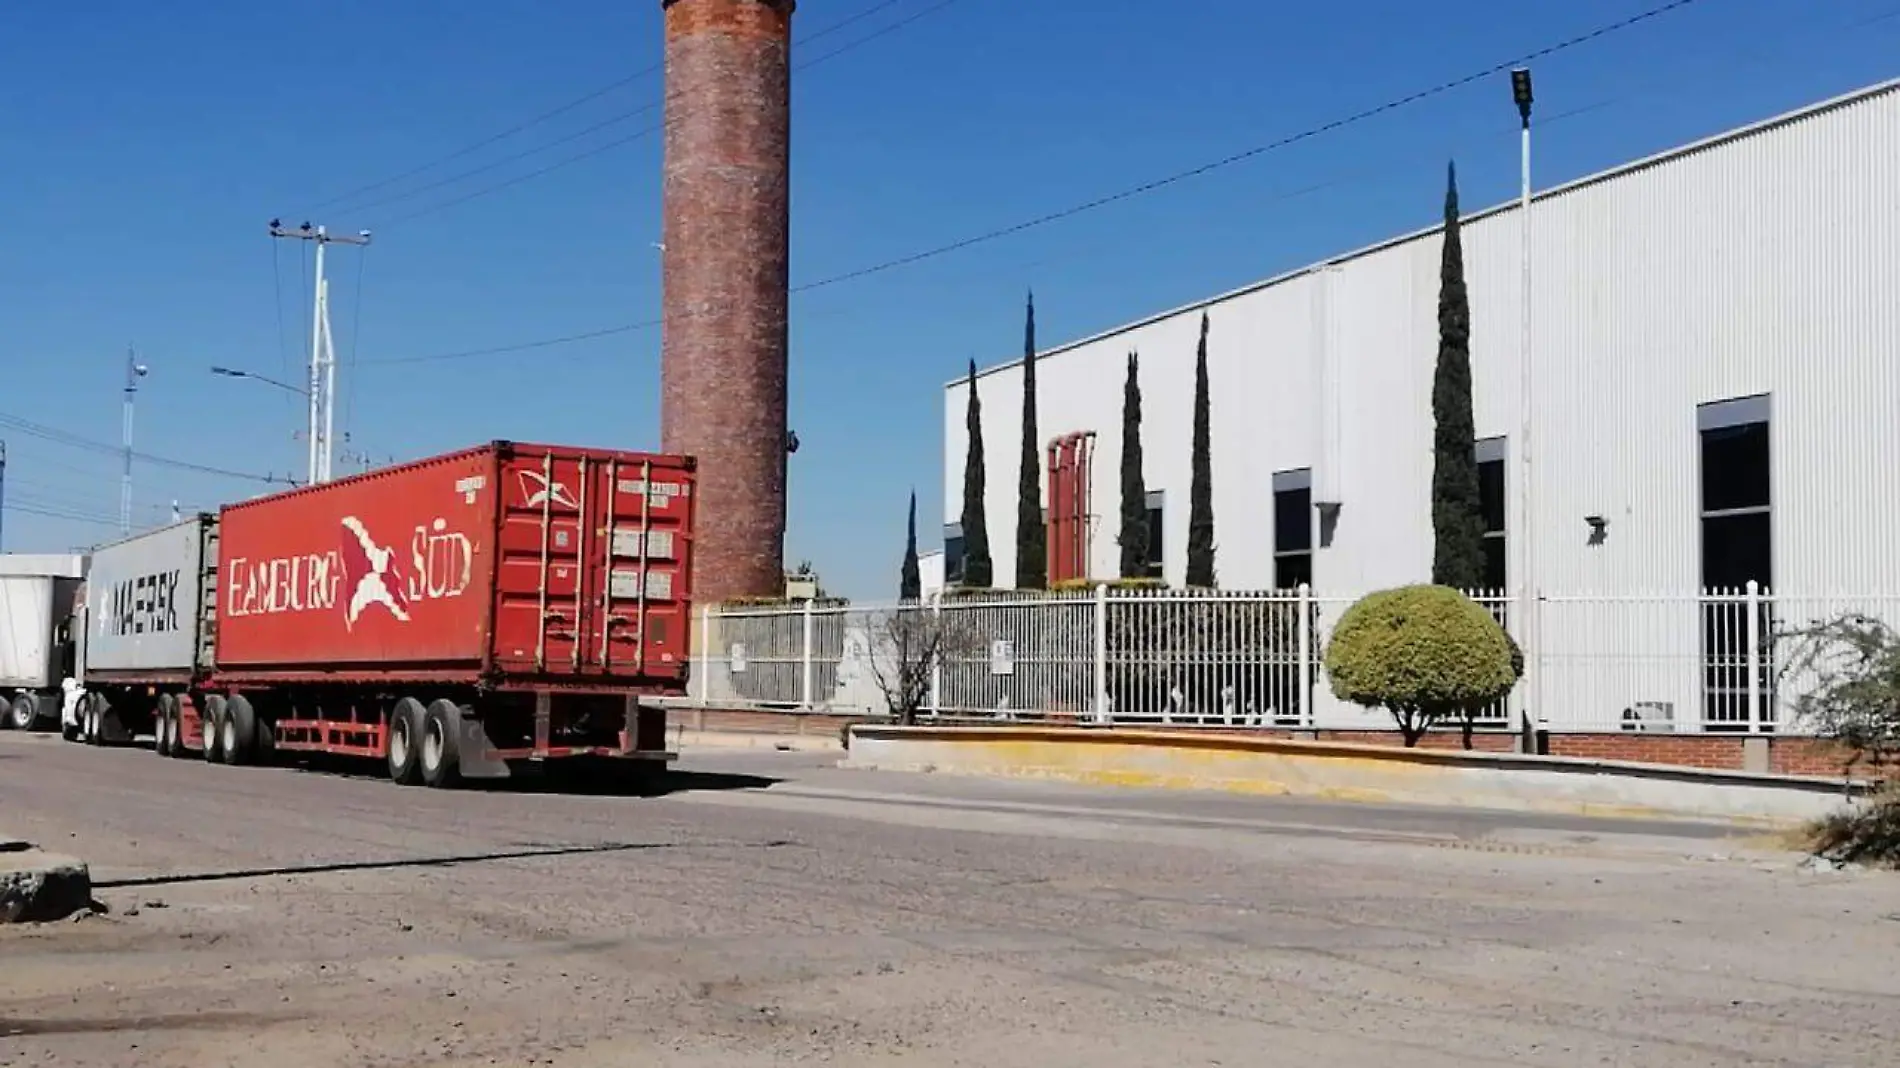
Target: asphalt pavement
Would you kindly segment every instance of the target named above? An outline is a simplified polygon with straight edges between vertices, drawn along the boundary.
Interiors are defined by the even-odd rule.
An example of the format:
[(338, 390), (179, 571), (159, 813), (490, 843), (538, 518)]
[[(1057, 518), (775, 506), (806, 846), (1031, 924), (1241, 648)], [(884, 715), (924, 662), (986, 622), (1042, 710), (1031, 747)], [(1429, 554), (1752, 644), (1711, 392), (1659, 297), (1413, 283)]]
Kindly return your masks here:
[(552, 782), (438, 793), (339, 770), (239, 768), (0, 734), (0, 829), (88, 860), (105, 914), (80, 921), (0, 930), (0, 1064), (368, 1066), (375, 1065), (738, 1066), (793, 1063), (1020, 1066), (1219, 1065), (1888, 1065), (1900, 1040), (1900, 881), (1877, 872), (1804, 872), (1797, 857), (1719, 826), (1418, 809), (842, 770), (827, 753), (690, 752), (663, 797), (559, 789)]

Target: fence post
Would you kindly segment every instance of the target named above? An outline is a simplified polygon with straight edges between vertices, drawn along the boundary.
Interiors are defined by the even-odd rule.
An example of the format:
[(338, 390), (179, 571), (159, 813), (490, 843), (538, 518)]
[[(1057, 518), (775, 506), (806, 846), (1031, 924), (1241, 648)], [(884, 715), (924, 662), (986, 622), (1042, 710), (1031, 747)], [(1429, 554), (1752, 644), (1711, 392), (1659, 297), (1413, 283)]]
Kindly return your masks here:
[(942, 593), (938, 592), (932, 596), (930, 604), (932, 645), (930, 688), (930, 711), (933, 716), (942, 717), (941, 673), (942, 663), (942, 637), (943, 633), (941, 615)]
[(1762, 725), (1760, 682), (1760, 587), (1757, 581), (1751, 579), (1745, 585), (1745, 601), (1747, 616), (1745, 625), (1747, 685), (1749, 707), (1748, 728), (1750, 733), (1759, 733)]
[(801, 707), (808, 712), (813, 711), (813, 653), (814, 625), (813, 602), (810, 598), (802, 602), (801, 677)]
[(1297, 588), (1298, 675), (1297, 680), (1298, 722), (1309, 730), (1313, 725), (1313, 714), (1311, 706), (1312, 689), (1313, 639), (1311, 624), (1311, 585), (1302, 581)]
[(1112, 720), (1108, 702), (1107, 668), (1108, 624), (1108, 587), (1106, 583), (1098, 583), (1094, 589), (1092, 662), (1094, 718), (1099, 723), (1106, 724)]
[(713, 605), (703, 603), (700, 607), (700, 666), (701, 674), (699, 691), (701, 703), (710, 703), (711, 659), (711, 620)]

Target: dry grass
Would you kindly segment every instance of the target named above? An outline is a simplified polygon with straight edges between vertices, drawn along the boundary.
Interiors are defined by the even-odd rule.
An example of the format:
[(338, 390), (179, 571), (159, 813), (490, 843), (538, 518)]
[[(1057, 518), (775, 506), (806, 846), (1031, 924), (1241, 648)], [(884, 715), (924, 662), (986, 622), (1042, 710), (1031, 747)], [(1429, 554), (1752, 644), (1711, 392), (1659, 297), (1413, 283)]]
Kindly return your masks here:
[(1817, 821), (1808, 828), (1807, 848), (1817, 854), (1841, 863), (1858, 863), (1900, 869), (1900, 786), (1890, 785), (1863, 805), (1837, 812)]

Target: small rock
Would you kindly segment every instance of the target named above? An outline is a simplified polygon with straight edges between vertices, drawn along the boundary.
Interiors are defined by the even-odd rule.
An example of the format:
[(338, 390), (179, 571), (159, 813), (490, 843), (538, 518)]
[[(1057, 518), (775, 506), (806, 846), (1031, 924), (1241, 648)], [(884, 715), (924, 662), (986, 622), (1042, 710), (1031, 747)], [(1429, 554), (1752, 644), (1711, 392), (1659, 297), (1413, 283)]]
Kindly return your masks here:
[(141, 910), (139, 906), (134, 905), (127, 908), (124, 915), (128, 917), (135, 917), (139, 915)]
[(169, 907), (165, 901), (157, 899), (145, 901), (143, 906), (148, 909), (165, 909)]
[(91, 885), (87, 865), (74, 858), (28, 850), (0, 854), (0, 922), (44, 922), (72, 916), (82, 917), (91, 913)]
[(1834, 872), (1840, 870), (1841, 865), (1826, 857), (1818, 855), (1811, 855), (1800, 864), (1800, 870), (1813, 873), (1819, 873)]

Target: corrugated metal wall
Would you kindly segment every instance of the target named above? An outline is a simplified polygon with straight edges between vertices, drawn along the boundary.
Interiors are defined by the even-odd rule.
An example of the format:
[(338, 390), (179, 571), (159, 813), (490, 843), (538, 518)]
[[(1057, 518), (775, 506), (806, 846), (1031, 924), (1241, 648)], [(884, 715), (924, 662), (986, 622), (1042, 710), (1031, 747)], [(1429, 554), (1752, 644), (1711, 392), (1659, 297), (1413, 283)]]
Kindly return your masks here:
[[(1697, 404), (1760, 393), (1772, 394), (1775, 584), (1791, 594), (1900, 590), (1900, 499), (1888, 491), (1900, 469), (1900, 89), (1892, 87), (1542, 196), (1532, 208), (1537, 584), (1545, 593), (1692, 592), (1699, 584)], [(1431, 231), (1208, 304), (1218, 562), (1222, 587), (1259, 588), (1272, 584), (1272, 473), (1314, 466), (1315, 485), (1343, 502), (1330, 545), (1316, 543), (1315, 586), (1340, 595), (1426, 578), (1430, 566), (1431, 397), (1441, 236)], [(1184, 573), (1194, 352), (1201, 310), (1195, 307), (1049, 353), (1039, 363), (1042, 432), (1095, 431), (1093, 571), (1114, 575), (1123, 364), (1130, 349), (1141, 353), (1146, 481), (1166, 493), (1165, 571), (1177, 583)], [(1518, 437), (1521, 235), (1518, 211), (1506, 208), (1469, 219), (1464, 238), (1472, 322), (1477, 437)], [(1012, 580), (1021, 369), (1014, 365), (982, 374), (989, 530), (998, 586)], [(953, 523), (961, 510), (966, 388), (959, 382), (945, 391), (945, 512)], [(1590, 546), (1586, 515), (1608, 518), (1607, 538)]]

